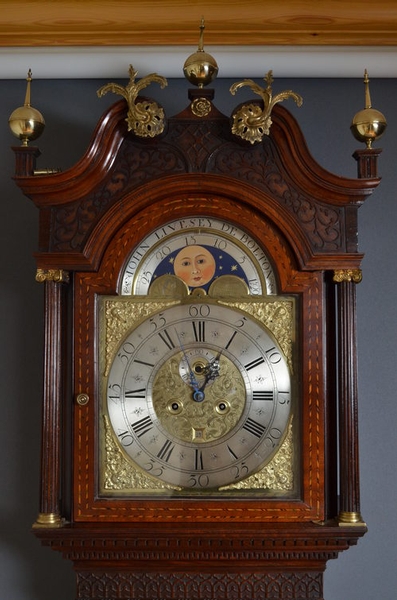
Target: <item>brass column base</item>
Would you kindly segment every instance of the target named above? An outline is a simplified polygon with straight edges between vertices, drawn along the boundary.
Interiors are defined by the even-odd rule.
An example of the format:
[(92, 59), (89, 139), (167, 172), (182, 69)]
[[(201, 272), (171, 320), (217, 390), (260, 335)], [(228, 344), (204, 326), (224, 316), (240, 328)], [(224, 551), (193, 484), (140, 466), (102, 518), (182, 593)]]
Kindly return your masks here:
[(66, 522), (63, 518), (59, 515), (55, 513), (39, 513), (37, 518), (35, 522), (34, 522), (32, 526), (35, 530), (35, 528), (60, 528), (64, 526)]
[(355, 526), (366, 527), (366, 523), (364, 522), (360, 513), (358, 512), (353, 512), (341, 511), (338, 516), (338, 522), (339, 526)]

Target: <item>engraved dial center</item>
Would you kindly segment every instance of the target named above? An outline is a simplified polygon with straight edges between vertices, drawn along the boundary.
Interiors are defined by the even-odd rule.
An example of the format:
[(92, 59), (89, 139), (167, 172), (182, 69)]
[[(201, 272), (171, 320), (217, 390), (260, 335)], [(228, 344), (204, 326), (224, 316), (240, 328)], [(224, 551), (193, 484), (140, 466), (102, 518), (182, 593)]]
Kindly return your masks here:
[[(217, 357), (217, 353), (211, 349), (203, 347), (177, 352), (161, 366), (154, 377), (152, 392), (153, 407), (157, 417), (163, 428), (172, 436), (186, 442), (210, 442), (218, 439), (229, 433), (236, 425), (243, 414), (246, 402), (246, 388), (243, 377), (236, 365), (226, 356)], [(203, 397), (198, 399), (198, 393)]]

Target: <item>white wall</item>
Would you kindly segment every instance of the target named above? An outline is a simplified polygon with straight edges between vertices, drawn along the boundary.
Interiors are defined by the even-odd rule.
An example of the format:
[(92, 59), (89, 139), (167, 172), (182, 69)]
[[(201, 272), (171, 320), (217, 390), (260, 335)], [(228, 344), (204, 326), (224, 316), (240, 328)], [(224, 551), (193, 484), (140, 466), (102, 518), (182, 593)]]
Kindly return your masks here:
[[(42, 286), (34, 281), (35, 265), (32, 255), (37, 245), (37, 210), (19, 191), (12, 180), (15, 160), (9, 146), (20, 144), (9, 132), (7, 122), (11, 111), (24, 102), (25, 81), (0, 81), (0, 136), (1, 160), (0, 179), (1, 251), (0, 274), (1, 328), (0, 333), (1, 419), (0, 480), (2, 484), (0, 499), (0, 596), (9, 600), (71, 600), (74, 596), (74, 578), (71, 565), (49, 549), (42, 547), (29, 530), (37, 515), (40, 439)], [(397, 596), (397, 480), (397, 400), (397, 313), (396, 309), (397, 279), (396, 252), (397, 192), (397, 81), (371, 79), (372, 104), (386, 115), (389, 129), (377, 145), (383, 147), (378, 169), (384, 181), (359, 212), (360, 248), (366, 255), (363, 265), (364, 280), (358, 287), (359, 368), (362, 513), (370, 532), (354, 547), (329, 563), (325, 576), (325, 600), (395, 600)], [(274, 92), (292, 88), (304, 97), (303, 107), (298, 110), (291, 101), (285, 104), (298, 118), (313, 156), (327, 169), (344, 176), (356, 177), (356, 163), (350, 156), (359, 145), (350, 134), (349, 127), (353, 115), (364, 106), (362, 79), (293, 79), (274, 81)], [(80, 158), (87, 145), (96, 122), (106, 107), (118, 99), (110, 94), (99, 101), (95, 92), (106, 81), (85, 80), (35, 80), (32, 89), (32, 105), (42, 110), (48, 126), (37, 144), (42, 152), (38, 167), (69, 167)], [(187, 81), (170, 79), (168, 87), (162, 91), (155, 84), (144, 92), (161, 103), (170, 117), (187, 106)], [(232, 81), (219, 79), (216, 83), (215, 105), (226, 114), (247, 96), (230, 97), (228, 90)]]

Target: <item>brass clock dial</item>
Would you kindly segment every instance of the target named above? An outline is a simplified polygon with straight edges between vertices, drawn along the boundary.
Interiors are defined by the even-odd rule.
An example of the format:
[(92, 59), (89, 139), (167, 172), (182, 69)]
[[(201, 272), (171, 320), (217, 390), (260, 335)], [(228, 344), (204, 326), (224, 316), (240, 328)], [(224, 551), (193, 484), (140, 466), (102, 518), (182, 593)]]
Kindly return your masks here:
[(285, 436), (291, 409), (291, 379), (287, 361), (270, 332), (254, 318), (237, 309), (224, 306), (205, 296), (200, 298), (190, 297), (179, 305), (164, 309), (143, 320), (127, 334), (119, 346), (110, 368), (107, 384), (107, 409), (114, 436), (126, 455), (139, 469), (164, 482), (186, 490), (213, 490), (242, 480), (258, 470), (271, 458)]

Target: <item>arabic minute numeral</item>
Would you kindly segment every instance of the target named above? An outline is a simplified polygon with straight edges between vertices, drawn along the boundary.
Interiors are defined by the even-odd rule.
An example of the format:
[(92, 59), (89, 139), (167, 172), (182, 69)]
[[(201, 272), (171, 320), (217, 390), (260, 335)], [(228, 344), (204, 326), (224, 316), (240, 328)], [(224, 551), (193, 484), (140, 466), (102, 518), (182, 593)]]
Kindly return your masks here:
[(290, 392), (288, 391), (278, 391), (278, 401), (280, 405), (289, 404), (290, 402)]
[(129, 342), (127, 342), (122, 345), (117, 355), (123, 364), (128, 364), (130, 358), (134, 352), (135, 350), (135, 346)]
[(242, 464), (234, 465), (232, 467), (232, 471), (234, 474), (234, 478), (237, 479), (241, 479), (246, 477), (249, 473), (249, 469), (245, 463), (245, 462), (240, 463)]
[(164, 317), (163, 313), (160, 313), (150, 318), (149, 321), (150, 323), (154, 328), (156, 330), (166, 325), (166, 320)]
[(195, 473), (197, 474), (191, 474), (189, 479), (189, 483), (190, 487), (197, 487), (204, 488), (209, 486), (210, 480), (208, 475), (206, 474), (199, 474)]
[(165, 468), (159, 465), (152, 459), (151, 458), (149, 462), (144, 465), (143, 465), (147, 472), (148, 470), (148, 472), (155, 477), (160, 477), (163, 475)]
[(121, 389), (120, 385), (118, 384), (113, 384), (108, 386), (108, 400), (113, 402), (117, 404), (120, 399)]
[(124, 431), (120, 431), (117, 435), (120, 440), (122, 445), (125, 447), (131, 446), (134, 440), (133, 436), (132, 436), (128, 430), (122, 430)]
[(201, 317), (205, 318), (209, 317), (211, 310), (210, 306), (206, 304), (202, 304), (204, 305), (191, 305), (189, 308), (189, 313), (190, 317), (194, 318)]
[(281, 361), (281, 357), (282, 358), (280, 353), (274, 346), (266, 351), (266, 355), (268, 356), (269, 360), (272, 364), (277, 364)]

